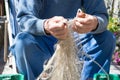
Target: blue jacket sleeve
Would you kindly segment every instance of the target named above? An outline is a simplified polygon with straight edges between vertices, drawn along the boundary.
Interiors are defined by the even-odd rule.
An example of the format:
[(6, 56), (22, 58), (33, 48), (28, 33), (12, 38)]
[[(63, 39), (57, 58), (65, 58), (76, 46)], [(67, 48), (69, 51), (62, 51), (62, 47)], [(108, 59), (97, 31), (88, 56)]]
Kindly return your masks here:
[(96, 16), (98, 20), (98, 25), (96, 30), (91, 32), (94, 34), (100, 33), (106, 30), (107, 29), (108, 21), (108, 15), (107, 10), (105, 5), (104, 0), (93, 0), (95, 1), (91, 0), (83, 0), (84, 2), (83, 6), (86, 13)]
[[(25, 31), (36, 35), (45, 35), (43, 24), (45, 20), (41, 18), (40, 19), (38, 14), (37, 14), (42, 8), (42, 2), (41, 1), (43, 0), (37, 0), (39, 1), (35, 0), (19, 0), (17, 10), (17, 20), (21, 31)], [(39, 8), (38, 6), (39, 4)]]

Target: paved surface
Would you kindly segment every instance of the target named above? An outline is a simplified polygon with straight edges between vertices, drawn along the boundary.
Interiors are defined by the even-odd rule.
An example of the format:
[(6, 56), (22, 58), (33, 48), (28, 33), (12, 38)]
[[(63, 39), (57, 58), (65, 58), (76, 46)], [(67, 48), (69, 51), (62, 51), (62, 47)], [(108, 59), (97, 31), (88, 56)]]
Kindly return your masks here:
[[(15, 73), (15, 70), (8, 68), (11, 67), (7, 65), (9, 64), (5, 64), (3, 60), (3, 49), (0, 53), (0, 74), (4, 73), (3, 74)], [(112, 74), (120, 74), (120, 65), (118, 65), (113, 62), (111, 63), (110, 72)], [(12, 68), (14, 68), (13, 65)]]
[(111, 63), (110, 72), (112, 74), (120, 74), (120, 65), (118, 65), (114, 62)]

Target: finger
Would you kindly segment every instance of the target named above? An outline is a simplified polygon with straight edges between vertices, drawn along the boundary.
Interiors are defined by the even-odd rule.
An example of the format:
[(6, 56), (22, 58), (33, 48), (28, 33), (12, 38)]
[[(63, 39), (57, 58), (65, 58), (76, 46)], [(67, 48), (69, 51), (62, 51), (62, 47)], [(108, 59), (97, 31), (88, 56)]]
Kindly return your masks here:
[(76, 25), (72, 25), (74, 26), (71, 26), (73, 30), (73, 31), (78, 32), (78, 29)]
[(78, 9), (77, 14), (76, 16), (81, 18), (85, 18), (86, 15), (85, 14), (81, 9)]
[(56, 23), (54, 26), (54, 28), (51, 28), (51, 30), (56, 31), (62, 31), (66, 29), (67, 27), (66, 23)]
[(63, 39), (67, 38), (67, 34), (69, 33), (66, 32), (60, 31), (57, 33), (52, 33), (53, 35), (54, 36), (59, 39)]
[(83, 27), (84, 25), (77, 21), (75, 22), (75, 26), (79, 28), (79, 27)]
[(67, 19), (63, 18), (65, 17), (59, 16), (55, 16), (55, 18), (54, 16), (52, 20), (57, 23), (62, 22), (67, 22)]
[(90, 24), (91, 23), (91, 19), (87, 18), (75, 18), (75, 22), (76, 21), (82, 24)]
[(86, 33), (91, 31), (91, 27), (90, 27), (87, 25), (82, 26), (78, 26), (74, 25), (75, 26), (72, 26), (73, 31), (80, 33)]

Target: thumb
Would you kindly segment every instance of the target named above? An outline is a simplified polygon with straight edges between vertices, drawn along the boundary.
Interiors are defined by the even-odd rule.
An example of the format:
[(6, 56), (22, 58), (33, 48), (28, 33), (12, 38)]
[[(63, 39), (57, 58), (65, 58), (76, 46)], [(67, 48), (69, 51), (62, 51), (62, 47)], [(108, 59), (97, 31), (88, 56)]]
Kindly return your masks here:
[(80, 9), (78, 9), (76, 17), (85, 18), (85, 13)]

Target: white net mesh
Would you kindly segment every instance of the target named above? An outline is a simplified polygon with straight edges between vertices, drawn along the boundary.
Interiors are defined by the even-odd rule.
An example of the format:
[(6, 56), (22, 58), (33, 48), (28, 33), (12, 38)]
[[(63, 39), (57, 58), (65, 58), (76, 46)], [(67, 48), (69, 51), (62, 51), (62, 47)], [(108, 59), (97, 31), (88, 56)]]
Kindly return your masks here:
[(74, 42), (73, 38), (71, 34), (72, 33), (70, 28), (69, 32), (70, 31), (68, 35), (67, 39), (63, 40), (59, 40), (57, 44), (56, 45), (56, 49), (54, 54), (48, 62), (47, 65), (44, 66), (44, 70), (43, 71), (40, 75), (37, 80), (79, 80), (80, 78), (80, 74), (82, 67), (83, 66), (78, 63), (79, 61), (78, 57), (77, 56), (77, 52), (76, 54), (77, 49)]

